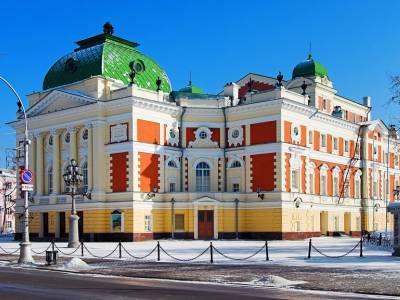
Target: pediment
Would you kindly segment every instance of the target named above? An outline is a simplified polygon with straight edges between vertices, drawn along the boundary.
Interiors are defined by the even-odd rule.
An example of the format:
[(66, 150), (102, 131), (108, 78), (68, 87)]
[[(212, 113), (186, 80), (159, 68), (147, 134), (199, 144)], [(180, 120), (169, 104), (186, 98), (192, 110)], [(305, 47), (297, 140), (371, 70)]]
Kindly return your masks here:
[(217, 200), (207, 196), (202, 196), (204, 197), (201, 197), (197, 199), (193, 200), (193, 203), (203, 204), (212, 203), (212, 204), (219, 203), (219, 201)]
[(47, 95), (42, 99), (34, 105), (28, 109), (27, 114), (28, 117), (31, 117), (63, 110), (77, 107), (90, 104), (96, 103), (96, 100), (92, 98), (74, 93), (73, 91), (54, 90)]

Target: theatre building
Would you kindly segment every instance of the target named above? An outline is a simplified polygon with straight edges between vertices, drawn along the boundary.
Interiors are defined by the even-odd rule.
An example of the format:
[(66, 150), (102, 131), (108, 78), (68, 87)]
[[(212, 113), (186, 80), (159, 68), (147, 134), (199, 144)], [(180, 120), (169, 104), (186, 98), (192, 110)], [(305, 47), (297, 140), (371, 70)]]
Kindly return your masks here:
[[(396, 131), (379, 120), (371, 120), (371, 98), (364, 96), (360, 102), (339, 95), (325, 67), (310, 55), (294, 67), (292, 74), (267, 76), (251, 73), (236, 81), (226, 75), (228, 83), (222, 83), (220, 94), (207, 94), (190, 82), (186, 87), (174, 89), (165, 71), (153, 60), (139, 51), (139, 44), (115, 36), (107, 28), (104, 33), (77, 42), (77, 48), (54, 63), (44, 77), (42, 91), (28, 95), (29, 103), (27, 110), (31, 143), (29, 162), (35, 176), (35, 189), (31, 196), (29, 225), (32, 239), (65, 239), (68, 234), (71, 201), (63, 177), (71, 158), (76, 159), (83, 176), (81, 190), (90, 197), (76, 196), (81, 238), (90, 241), (132, 241), (163, 238), (190, 239), (295, 239), (340, 233), (356, 236), (363, 230), (371, 231), (382, 229), (393, 220), (386, 213), (387, 202), (395, 200), (392, 191), (399, 185), (400, 165)], [(9, 123), (17, 132), (17, 146), (23, 141), (24, 117), (17, 114), (17, 120)], [(23, 200), (17, 200), (17, 213), (22, 214)], [(21, 225), (17, 218), (16, 230), (21, 233)], [(23, 164), (23, 153), (19, 153), (20, 164)]]

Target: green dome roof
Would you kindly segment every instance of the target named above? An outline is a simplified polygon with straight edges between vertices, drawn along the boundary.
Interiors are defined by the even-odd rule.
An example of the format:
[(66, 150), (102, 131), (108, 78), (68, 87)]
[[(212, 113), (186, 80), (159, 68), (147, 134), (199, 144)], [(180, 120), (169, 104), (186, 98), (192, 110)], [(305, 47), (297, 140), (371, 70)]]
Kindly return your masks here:
[(135, 84), (142, 88), (157, 91), (157, 78), (161, 79), (160, 89), (167, 93), (171, 92), (171, 85), (168, 77), (164, 70), (155, 62), (135, 49), (139, 44), (116, 37), (108, 33), (105, 33), (77, 42), (79, 47), (73, 52), (62, 57), (50, 68), (45, 77), (43, 84), (43, 90), (52, 88), (76, 82), (98, 75), (122, 81), (125, 85), (131, 82), (129, 74), (134, 70), (135, 75), (134, 80)]
[(292, 78), (293, 79), (297, 77), (319, 76), (322, 77), (328, 76), (326, 68), (320, 63), (312, 58), (311, 54), (310, 53), (307, 59), (307, 60), (296, 65), (293, 71)]
[(199, 88), (193, 85), (191, 81), (190, 80), (188, 86), (185, 87), (179, 90), (179, 92), (189, 93), (200, 94), (204, 94), (203, 90), (202, 90)]

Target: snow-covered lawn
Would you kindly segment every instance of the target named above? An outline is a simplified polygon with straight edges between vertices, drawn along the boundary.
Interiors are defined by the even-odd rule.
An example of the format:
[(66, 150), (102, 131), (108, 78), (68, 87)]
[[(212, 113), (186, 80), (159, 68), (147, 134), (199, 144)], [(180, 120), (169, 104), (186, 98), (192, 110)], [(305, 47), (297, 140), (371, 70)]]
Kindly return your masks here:
[[(296, 241), (268, 241), (270, 261), (266, 261), (265, 249), (261, 250), (257, 255), (245, 261), (235, 261), (222, 256), (215, 249), (213, 252), (214, 264), (275, 264), (291, 266), (328, 267), (400, 272), (400, 258), (391, 256), (391, 252), (374, 247), (363, 247), (363, 258), (359, 257), (359, 246), (347, 256), (340, 258), (327, 258), (312, 250), (311, 259), (307, 259), (308, 249), (308, 239)], [(210, 241), (168, 240), (160, 240), (161, 247), (172, 256), (183, 260), (195, 257), (205, 250), (204, 254), (193, 261), (195, 263), (210, 263), (210, 250), (205, 251), (210, 245)], [(214, 247), (224, 254), (234, 258), (246, 258), (264, 246), (264, 241), (238, 241), (218, 240), (212, 242)], [(313, 245), (323, 252), (331, 256), (341, 255), (347, 252), (357, 244), (359, 239), (344, 237), (320, 237), (312, 239)], [(135, 259), (128, 255), (124, 249), (134, 256), (138, 257), (145, 256), (157, 246), (157, 241), (146, 241), (142, 242), (123, 242), (122, 259), (131, 261)], [(108, 257), (114, 259), (119, 257), (118, 243), (85, 243), (84, 257), (94, 257), (87, 252), (87, 248), (93, 255), (101, 257), (107, 255), (114, 250), (116, 251)], [(18, 249), (18, 242), (0, 242), (0, 246), (7, 251), (12, 251)], [(36, 252), (43, 252), (51, 243), (32, 242), (32, 249)], [(161, 250), (161, 262), (180, 262), (170, 257)], [(66, 243), (56, 243), (60, 250), (66, 253), (71, 253), (74, 249), (66, 248)], [(144, 260), (157, 261), (157, 249)], [(59, 252), (59, 256), (80, 257), (82, 249), (78, 249), (73, 255), (65, 255)], [(1, 248), (0, 253), (4, 253)]]

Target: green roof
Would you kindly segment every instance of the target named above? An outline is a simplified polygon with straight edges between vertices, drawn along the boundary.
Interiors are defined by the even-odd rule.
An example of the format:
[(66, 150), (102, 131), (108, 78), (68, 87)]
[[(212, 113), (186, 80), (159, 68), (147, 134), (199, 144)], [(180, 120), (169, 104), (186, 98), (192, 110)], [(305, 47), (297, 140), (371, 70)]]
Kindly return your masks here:
[(297, 77), (319, 76), (322, 77), (328, 76), (326, 68), (320, 63), (312, 58), (311, 54), (310, 53), (307, 59), (307, 60), (296, 65), (293, 71), (292, 78), (293, 79)]
[(199, 88), (193, 85), (191, 81), (190, 80), (188, 86), (185, 87), (179, 90), (179, 92), (187, 93), (200, 94), (204, 94), (203, 90), (202, 90)]
[(157, 78), (161, 79), (160, 89), (167, 93), (171, 92), (171, 85), (168, 77), (164, 70), (154, 61), (135, 49), (139, 44), (116, 37), (110, 34), (105, 33), (77, 42), (79, 47), (73, 52), (62, 57), (50, 68), (45, 77), (43, 84), (43, 90), (77, 82), (98, 75), (121, 81), (125, 84), (129, 84), (131, 81), (129, 74), (135, 69), (135, 76), (134, 80), (135, 84), (142, 88), (157, 91)]

